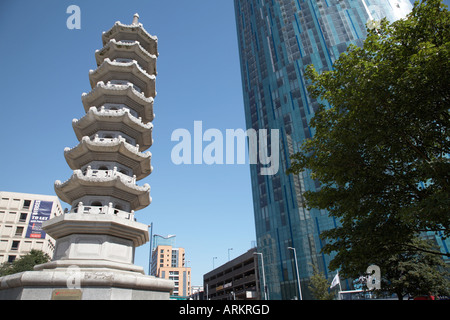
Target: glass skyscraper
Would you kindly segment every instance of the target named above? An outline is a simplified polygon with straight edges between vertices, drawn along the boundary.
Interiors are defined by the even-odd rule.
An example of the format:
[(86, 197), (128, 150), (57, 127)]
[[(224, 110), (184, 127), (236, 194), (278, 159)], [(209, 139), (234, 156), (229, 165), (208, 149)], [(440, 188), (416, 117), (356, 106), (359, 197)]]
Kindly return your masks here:
[[(238, 39), (246, 122), (247, 129), (279, 129), (279, 151), (280, 167), (276, 175), (260, 175), (260, 164), (250, 165), (258, 252), (264, 261), (266, 282), (270, 299), (292, 299), (299, 296), (294, 252), (297, 257), (303, 299), (311, 298), (308, 288), (309, 279), (313, 273), (313, 264), (330, 279), (333, 275), (327, 268), (332, 257), (319, 253), (324, 244), (318, 235), (323, 231), (335, 227), (340, 223), (323, 210), (307, 210), (302, 194), (305, 190), (315, 190), (321, 186), (306, 173), (295, 175), (285, 175), (286, 170), (290, 165), (290, 156), (297, 152), (303, 140), (314, 135), (308, 124), (319, 104), (307, 94), (308, 83), (304, 76), (306, 65), (313, 64), (318, 72), (331, 70), (333, 63), (351, 43), (361, 46), (366, 36), (366, 22), (370, 19), (380, 20), (384, 16), (391, 22), (405, 16), (413, 8), (409, 0), (234, 0)], [(341, 280), (342, 290), (349, 289), (349, 283)]]

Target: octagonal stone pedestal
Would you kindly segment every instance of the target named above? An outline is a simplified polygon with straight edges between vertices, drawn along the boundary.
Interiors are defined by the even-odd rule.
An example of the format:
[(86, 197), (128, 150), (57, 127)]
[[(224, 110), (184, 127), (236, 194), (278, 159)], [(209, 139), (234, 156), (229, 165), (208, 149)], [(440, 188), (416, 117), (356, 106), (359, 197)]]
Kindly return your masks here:
[(144, 275), (134, 272), (121, 271), (105, 268), (99, 268), (91, 269), (74, 267), (58, 268), (51, 270), (29, 271), (7, 276), (0, 278), (0, 300), (57, 300), (61, 299), (74, 300), (168, 300), (173, 289), (173, 282), (166, 280)]
[(88, 214), (78, 213), (76, 214), (65, 214), (47, 221), (43, 225), (43, 229), (56, 240), (55, 250), (52, 262), (34, 267), (38, 270), (68, 267), (75, 265), (81, 268), (107, 268), (125, 271), (131, 271), (144, 274), (143, 268), (133, 265), (135, 247), (142, 245), (148, 241), (148, 226), (144, 224), (129, 220), (109, 214)]
[(164, 300), (169, 299), (174, 287), (173, 281), (167, 280), (145, 275), (142, 267), (133, 265), (135, 247), (143, 244), (148, 241), (148, 227), (143, 224), (111, 215), (80, 214), (65, 214), (47, 221), (43, 225), (44, 230), (57, 240), (53, 261), (35, 266), (34, 271), (28, 271), (0, 278), (0, 299), (39, 300), (63, 299), (104, 300)]

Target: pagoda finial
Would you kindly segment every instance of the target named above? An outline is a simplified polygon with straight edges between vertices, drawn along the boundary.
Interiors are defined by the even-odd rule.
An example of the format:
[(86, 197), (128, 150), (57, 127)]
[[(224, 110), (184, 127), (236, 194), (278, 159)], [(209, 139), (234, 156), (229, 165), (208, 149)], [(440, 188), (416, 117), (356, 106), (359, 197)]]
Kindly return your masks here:
[(139, 14), (137, 13), (135, 13), (133, 17), (132, 25), (137, 25), (139, 24), (138, 19), (139, 21)]

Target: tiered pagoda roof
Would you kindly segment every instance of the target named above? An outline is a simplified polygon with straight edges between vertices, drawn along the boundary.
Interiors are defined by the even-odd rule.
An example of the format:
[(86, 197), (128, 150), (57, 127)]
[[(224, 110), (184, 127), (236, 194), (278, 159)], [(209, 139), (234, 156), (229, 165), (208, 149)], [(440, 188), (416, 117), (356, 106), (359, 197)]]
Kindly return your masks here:
[(80, 200), (91, 202), (84, 205), (92, 206), (102, 196), (117, 200), (116, 206), (122, 207), (125, 202), (131, 210), (139, 210), (150, 204), (150, 186), (146, 184), (140, 188), (135, 182), (147, 177), (152, 171), (150, 152), (146, 151), (153, 143), (152, 135), (153, 103), (156, 92), (155, 88), (157, 49), (157, 38), (149, 34), (138, 21), (137, 13), (131, 25), (126, 25), (118, 22), (107, 32), (103, 33), (102, 38), (104, 47), (96, 52), (97, 69), (89, 71), (89, 78), (92, 91), (81, 96), (86, 115), (79, 119), (74, 119), (72, 124), (79, 143), (75, 148), (66, 148), (64, 154), (67, 162), (74, 171), (73, 176), (63, 183), (55, 181), (55, 191), (62, 200), (72, 204), (73, 209)]
[(74, 119), (72, 124), (77, 137), (80, 141), (85, 136), (91, 136), (101, 130), (109, 131), (114, 130), (118, 130), (136, 140), (137, 145), (139, 145), (139, 151), (143, 151), (149, 148), (152, 144), (152, 134), (153, 124), (151, 123), (144, 124), (141, 120), (131, 115), (129, 109), (107, 110), (103, 108), (99, 110), (95, 107), (91, 107), (84, 117), (78, 120)]
[(59, 198), (65, 202), (70, 203), (87, 195), (104, 196), (111, 196), (129, 202), (131, 206), (131, 210), (139, 210), (144, 208), (150, 204), (150, 187), (147, 183), (142, 186), (137, 186), (134, 179), (123, 174), (108, 172), (106, 169), (100, 177), (96, 177), (84, 173), (80, 170), (75, 170), (71, 178), (63, 183), (59, 181), (55, 181), (55, 190)]
[(96, 70), (91, 70), (89, 75), (91, 88), (94, 88), (100, 81), (107, 83), (115, 80), (126, 81), (137, 86), (146, 97), (152, 97), (156, 96), (155, 85), (155, 75), (148, 74), (144, 69), (140, 67), (136, 60), (129, 62), (120, 62), (112, 61), (107, 57)]
[(75, 148), (65, 148), (64, 155), (70, 168), (75, 170), (84, 166), (93, 161), (114, 162), (121, 163), (127, 167), (132, 169), (134, 174), (136, 175), (136, 179), (139, 180), (147, 176), (152, 172), (151, 161), (151, 154), (149, 151), (143, 152), (139, 152), (137, 148), (126, 142), (124, 138), (102, 139), (92, 140), (89, 137), (85, 136)]
[(128, 25), (120, 23), (122, 22), (117, 21), (109, 31), (103, 33), (102, 36), (103, 46), (105, 46), (111, 39), (115, 39), (117, 41), (137, 41), (148, 52), (153, 55), (158, 56), (158, 52), (157, 48), (158, 44), (158, 40), (156, 36), (152, 36), (146, 31), (141, 23)]
[(100, 81), (93, 87), (91, 92), (87, 93), (83, 93), (82, 98), (83, 105), (86, 112), (93, 106), (101, 106), (107, 103), (123, 104), (136, 111), (144, 123), (152, 122), (155, 116), (153, 112), (153, 105), (154, 101), (153, 97), (148, 97), (134, 89), (131, 84), (119, 85), (105, 84), (104, 82)]
[(112, 61), (118, 58), (121, 59), (127, 59), (136, 60), (141, 67), (149, 74), (156, 75), (156, 59), (157, 59), (156, 55), (151, 54), (146, 50), (137, 42), (126, 42), (116, 41), (116, 39), (111, 39), (101, 50), (97, 50), (95, 54), (97, 66), (100, 66), (107, 57)]

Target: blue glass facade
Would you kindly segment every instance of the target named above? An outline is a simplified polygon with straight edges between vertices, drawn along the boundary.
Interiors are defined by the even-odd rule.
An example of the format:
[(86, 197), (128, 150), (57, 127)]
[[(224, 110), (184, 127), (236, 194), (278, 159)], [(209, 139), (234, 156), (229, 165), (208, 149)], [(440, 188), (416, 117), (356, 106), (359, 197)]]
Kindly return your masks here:
[[(320, 253), (323, 244), (318, 235), (324, 230), (336, 227), (338, 222), (324, 210), (309, 210), (305, 207), (302, 193), (307, 190), (315, 190), (321, 186), (306, 173), (286, 176), (285, 171), (290, 165), (290, 156), (298, 151), (303, 140), (314, 134), (308, 124), (319, 104), (307, 94), (307, 82), (304, 76), (305, 67), (312, 63), (319, 72), (331, 69), (333, 63), (350, 43), (361, 46), (366, 34), (366, 23), (369, 18), (378, 20), (385, 16), (390, 22), (402, 17), (413, 8), (409, 0), (234, 0), (239, 46), (246, 123), (247, 129), (279, 129), (280, 169), (276, 175), (260, 175), (259, 164), (250, 165), (258, 252), (263, 254), (266, 279), (270, 299), (291, 299), (298, 296), (294, 251), (287, 248), (295, 248), (301, 282), (303, 300), (311, 298), (308, 288), (308, 282), (313, 273), (313, 264), (330, 279), (333, 275), (327, 268), (332, 257)], [(343, 280), (341, 289), (346, 290), (349, 284)]]

